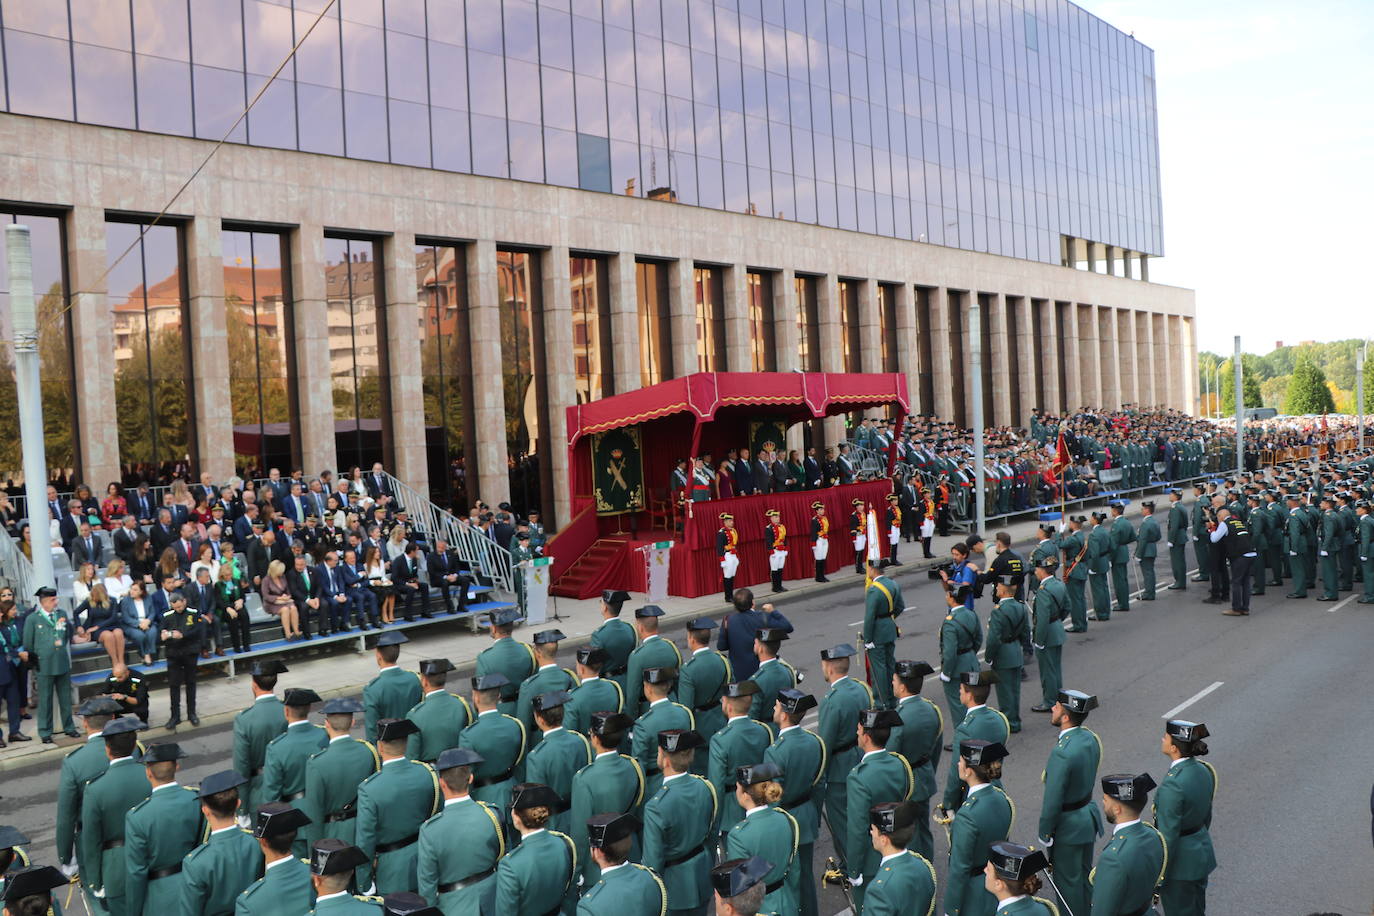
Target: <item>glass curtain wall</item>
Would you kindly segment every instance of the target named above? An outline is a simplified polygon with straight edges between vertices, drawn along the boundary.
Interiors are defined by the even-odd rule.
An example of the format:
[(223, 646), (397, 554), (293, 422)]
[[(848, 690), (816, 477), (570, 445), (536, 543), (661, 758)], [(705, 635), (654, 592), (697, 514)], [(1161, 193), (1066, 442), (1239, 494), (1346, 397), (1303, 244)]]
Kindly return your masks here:
[(723, 302), (723, 271), (718, 268), (694, 268), (694, 275), (697, 352), (697, 372), (726, 371)]
[(897, 340), (896, 321), (896, 288), (890, 284), (878, 284), (877, 295), (880, 321), (881, 371), (891, 373), (898, 371), (898, 348), (905, 342)]
[(342, 470), (355, 464), (366, 469), (379, 460), (390, 469), (390, 398), (386, 357), (386, 333), (379, 243), (374, 240), (329, 236), (325, 237), (328, 344), (338, 461)]
[(751, 370), (757, 372), (777, 372), (777, 350), (774, 320), (774, 273), (750, 271), (747, 276), (748, 313), (750, 332)]
[(664, 263), (639, 261), (636, 265), (638, 322), (641, 360), (641, 386), (645, 387), (673, 377), (668, 290), (668, 267)]
[(812, 276), (795, 275), (794, 282), (796, 292), (798, 336), (800, 351), (800, 368), (807, 372), (818, 372), (821, 368), (820, 362), (821, 354), (819, 330), (818, 284), (819, 278)]
[(422, 381), (431, 488), (435, 502), (458, 509), (469, 504), (466, 481), (470, 469), (466, 449), (476, 447), (470, 430), (471, 418), (464, 408), (471, 396), (470, 351), (464, 248), (437, 243), (416, 246), (416, 294), (421, 311), (421, 351)]
[(843, 371), (847, 373), (863, 372), (858, 295), (858, 289), (861, 281), (838, 280), (837, 286), (841, 328)]
[(549, 463), (551, 447), (544, 432), (547, 427), (547, 374), (544, 353), (544, 337), (539, 259), (538, 254), (517, 250), (497, 250), (497, 262), (506, 440), (512, 505), (519, 514), (543, 510), (545, 502), (552, 504), (551, 469)]
[(578, 403), (585, 403), (614, 394), (610, 316), (608, 265), (605, 258), (572, 256), (570, 260), (570, 277), (573, 331), (575, 392)]

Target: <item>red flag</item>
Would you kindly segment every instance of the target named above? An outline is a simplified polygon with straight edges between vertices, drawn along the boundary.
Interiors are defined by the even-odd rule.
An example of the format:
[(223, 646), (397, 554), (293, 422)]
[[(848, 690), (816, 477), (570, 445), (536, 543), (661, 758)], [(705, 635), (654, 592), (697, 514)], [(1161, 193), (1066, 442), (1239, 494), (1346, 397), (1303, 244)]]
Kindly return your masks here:
[(1065, 469), (1073, 463), (1063, 435), (1061, 430), (1057, 438), (1055, 458), (1052, 463), (1050, 472), (1053, 479), (1057, 482)]

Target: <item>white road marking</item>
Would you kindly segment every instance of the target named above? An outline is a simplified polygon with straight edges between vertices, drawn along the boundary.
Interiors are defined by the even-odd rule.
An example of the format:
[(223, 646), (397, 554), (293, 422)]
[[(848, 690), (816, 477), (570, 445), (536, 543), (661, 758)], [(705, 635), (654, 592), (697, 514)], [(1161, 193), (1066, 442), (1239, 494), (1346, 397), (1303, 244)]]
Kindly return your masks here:
[(857, 621), (849, 623), (848, 626), (858, 626), (862, 625), (864, 621), (860, 620), (861, 621)]
[(1185, 701), (1162, 715), (1161, 718), (1166, 719), (1170, 719), (1188, 707), (1207, 696), (1222, 686), (1224, 682), (1217, 681), (1213, 683)]
[(1349, 603), (1357, 597), (1357, 594), (1353, 594), (1332, 607), (1327, 609), (1328, 612), (1335, 612)]

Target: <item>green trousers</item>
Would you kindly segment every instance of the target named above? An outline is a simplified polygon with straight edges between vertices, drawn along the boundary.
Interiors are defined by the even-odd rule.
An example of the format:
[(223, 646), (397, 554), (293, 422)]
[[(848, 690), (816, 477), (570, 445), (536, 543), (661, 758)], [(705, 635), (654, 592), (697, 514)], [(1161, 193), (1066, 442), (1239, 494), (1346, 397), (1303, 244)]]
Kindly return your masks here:
[(1256, 556), (1252, 565), (1252, 595), (1261, 595), (1265, 593), (1265, 587), (1268, 581), (1266, 573), (1267, 559), (1267, 548), (1263, 549), (1257, 549)]
[(1094, 844), (1065, 844), (1057, 843), (1049, 850), (1053, 871), (1053, 876), (1066, 910), (1078, 914), (1088, 914), (1091, 895), (1091, 887), (1088, 879), (1091, 868)]
[[(38, 735), (45, 740), (53, 734), (53, 700), (56, 693), (57, 710), (60, 716), (61, 728), (62, 732), (76, 732), (72, 711), (70, 674), (48, 675), (40, 673), (36, 676), (36, 688), (38, 696)], [(18, 726), (12, 726), (16, 731)]]
[(1302, 556), (1289, 556), (1289, 564), (1292, 582), (1290, 594), (1306, 597), (1309, 584), (1306, 565)]
[(1053, 646), (1034, 650), (1036, 657), (1042, 692), (1042, 705), (1049, 707), (1058, 702), (1058, 694), (1062, 686), (1062, 646)]
[(1128, 561), (1122, 562), (1113, 562), (1111, 568), (1112, 588), (1115, 594), (1115, 610), (1129, 610), (1130, 598), (1130, 590), (1128, 570)]
[(1085, 589), (1087, 580), (1070, 578), (1065, 582), (1068, 594), (1071, 623), (1077, 631), (1086, 631), (1088, 624)]
[(950, 681), (941, 681), (944, 692), (950, 712), (949, 726), (950, 734), (963, 720), (966, 710), (959, 697), (959, 684), (956, 678), (951, 677)]
[(823, 822), (829, 827), (832, 838), (832, 847), (835, 856), (840, 862), (842, 867), (848, 869), (844, 852), (847, 835), (847, 783), (843, 780), (828, 780), (825, 791)]
[(1022, 667), (1018, 667), (994, 668), (998, 676), (996, 687), (998, 709), (1006, 716), (1012, 733), (1019, 732), (1021, 728), (1020, 703)]
[(1098, 573), (1090, 571), (1089, 580), (1093, 601), (1094, 616), (1099, 620), (1106, 620), (1110, 618), (1111, 608), (1111, 602), (1108, 584), (1108, 573)]
[(1347, 591), (1352, 589), (1354, 567), (1356, 560), (1355, 548), (1352, 546), (1342, 547), (1338, 554), (1339, 586), (1342, 591)]
[(866, 650), (871, 669), (872, 685), (876, 700), (876, 705), (881, 708), (892, 708), (895, 702), (892, 687), (895, 659), (895, 646), (891, 643), (877, 643), (873, 649)]
[(916, 811), (916, 820), (912, 839), (908, 848), (914, 851), (933, 862), (933, 837), (930, 825), (930, 799), (914, 799), (910, 801)]
[(1156, 589), (1155, 558), (1141, 558), (1139, 562), (1142, 584), (1142, 592), (1141, 599), (1146, 600), (1154, 600)]
[(1210, 557), (1210, 544), (1205, 535), (1201, 536), (1195, 535), (1193, 541), (1199, 581), (1209, 581), (1211, 568)]
[(1206, 895), (1207, 881), (1190, 881), (1166, 880), (1159, 889), (1159, 897), (1165, 916), (1203, 916), (1206, 912)]
[(1315, 548), (1308, 550), (1306, 557), (1306, 579), (1314, 588), (1317, 581), (1317, 561), (1319, 557)]
[(1362, 599), (1369, 601), (1374, 601), (1374, 556), (1359, 561), (1363, 578), (1363, 586)]
[(1327, 555), (1320, 557), (1320, 564), (1323, 592), (1322, 597), (1333, 598), (1338, 597), (1339, 577), (1338, 558), (1335, 554), (1339, 551), (1334, 551)]
[(1184, 545), (1180, 545), (1169, 548), (1171, 571), (1175, 584), (1181, 588), (1186, 587), (1187, 577), (1186, 551)]
[(1268, 555), (1266, 559), (1266, 567), (1271, 577), (1269, 584), (1274, 585), (1281, 585), (1283, 577), (1288, 575), (1285, 551), (1279, 546), (1271, 546), (1268, 551)]
[(797, 854), (800, 871), (800, 916), (818, 916), (818, 905), (817, 884), (813, 873), (814, 843), (806, 843), (797, 845)]

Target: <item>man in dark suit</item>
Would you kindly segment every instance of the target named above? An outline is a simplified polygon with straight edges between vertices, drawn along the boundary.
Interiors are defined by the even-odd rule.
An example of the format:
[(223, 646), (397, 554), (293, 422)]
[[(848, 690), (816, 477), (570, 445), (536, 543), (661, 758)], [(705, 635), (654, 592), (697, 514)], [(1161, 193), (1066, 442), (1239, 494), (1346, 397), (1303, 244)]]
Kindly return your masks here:
[(247, 552), (250, 538), (253, 534), (253, 527), (257, 520), (259, 511), (256, 503), (250, 503), (245, 506), (245, 512), (234, 521), (232, 526), (234, 543), (240, 552)]
[(247, 553), (248, 561), (247, 574), (252, 578), (254, 587), (259, 587), (269, 564), (274, 559), (279, 559), (290, 569), (293, 561), (290, 555), (282, 552), (276, 541), (275, 531), (269, 527), (262, 530), (259, 536), (250, 540)]
[(200, 483), (191, 488), (194, 496), (198, 499), (203, 499), (207, 505), (211, 504), (219, 497), (219, 490), (212, 482), (212, 475), (208, 472), (203, 472), (200, 476)]
[(157, 517), (158, 506), (146, 484), (139, 484), (138, 488), (128, 499), (129, 512), (134, 515), (139, 525), (151, 525)]
[(151, 527), (149, 531), (149, 539), (154, 559), (160, 557), (164, 549), (177, 539), (178, 528), (173, 521), (173, 516), (170, 510), (164, 508), (158, 510), (156, 516), (157, 520)]
[(750, 459), (750, 450), (742, 447), (739, 451), (739, 456), (732, 469), (734, 477), (734, 487), (736, 495), (742, 496), (751, 495), (755, 492), (756, 488), (754, 480), (752, 463)]
[(310, 569), (305, 555), (297, 555), (292, 559), (292, 563), (285, 576), (289, 592), (297, 608), (302, 636), (308, 639), (311, 635), (311, 617), (318, 618), (320, 635), (328, 635), (331, 631), (338, 632), (347, 628), (347, 604), (343, 605), (336, 613), (332, 605), (326, 606), (327, 602), (322, 581), (318, 569)]
[(723, 620), (717, 639), (717, 649), (728, 653), (735, 678), (742, 680), (750, 677), (759, 669), (759, 660), (754, 651), (755, 635), (760, 628), (776, 628), (789, 633), (793, 631), (793, 626), (787, 618), (775, 610), (771, 604), (764, 605), (767, 611), (755, 610), (752, 590), (744, 587), (735, 591), (732, 597), (735, 613), (730, 614)]
[(903, 482), (898, 493), (899, 499), (899, 505), (902, 515), (901, 535), (904, 541), (911, 541), (919, 537), (919, 521), (916, 510), (918, 502), (918, 496), (914, 483), (914, 474)]
[(306, 516), (313, 516), (324, 519), (327, 502), (327, 496), (320, 481), (316, 479), (311, 481), (302, 497), (305, 507)]
[(325, 555), (324, 564), (320, 571), (326, 578), (326, 587), (332, 587), (335, 579), (342, 583), (342, 587), (360, 629), (380, 628), (379, 607), (377, 597), (363, 577), (354, 569), (339, 561), (339, 553), (335, 550), (328, 550)]
[(771, 483), (771, 491), (777, 493), (786, 491), (792, 482), (788, 465), (776, 451), (770, 454), (771, 461), (770, 470), (772, 478)]
[(124, 516), (121, 526), (112, 533), (113, 548), (115, 555), (128, 564), (133, 561), (134, 546), (142, 533), (138, 528), (136, 518), (133, 514)]
[(269, 478), (266, 485), (273, 490), (273, 497), (275, 502), (280, 505), (282, 501), (290, 492), (290, 483), (289, 479), (282, 479), (279, 468), (271, 468), (269, 472)]
[(174, 500), (171, 491), (168, 490), (163, 493), (163, 499), (161, 509), (165, 509), (170, 513), (172, 524), (175, 529), (179, 529), (181, 525), (187, 522), (189, 518), (189, 514), (185, 506), (177, 503)]
[(292, 483), (288, 493), (282, 500), (281, 507), (282, 513), (286, 518), (290, 519), (297, 525), (304, 524), (305, 512), (302, 490), (299, 484)]
[(773, 480), (770, 465), (766, 453), (760, 451), (756, 456), (753, 466), (753, 473), (755, 492), (761, 495), (765, 495), (772, 491)]
[(71, 541), (71, 559), (74, 567), (79, 568), (81, 564), (89, 562), (95, 565), (99, 569), (103, 564), (103, 545), (100, 539), (95, 536), (89, 523), (83, 521), (79, 528), (78, 536)]
[(68, 501), (67, 512), (60, 517), (59, 528), (63, 550), (70, 555), (72, 551), (71, 543), (80, 535), (80, 526), (86, 521), (81, 509), (81, 504), (79, 500), (73, 499)]
[(432, 618), (427, 606), (428, 602), (429, 586), (419, 578), (418, 559), (418, 546), (413, 542), (409, 542), (404, 555), (396, 558), (391, 565), (391, 578), (395, 587), (397, 608), (408, 623), (413, 621), (414, 606), (418, 605), (422, 618)]
[(181, 525), (179, 538), (170, 545), (174, 551), (179, 565), (183, 573), (189, 573), (191, 565), (196, 560), (199, 545), (195, 535), (196, 530), (193, 524), (188, 522)]
[[(320, 564), (313, 569), (311, 579), (318, 586), (319, 592), (321, 627), (325, 627), (325, 618), (327, 613), (329, 630), (340, 633), (349, 627), (349, 613), (353, 605), (342, 574), (337, 562), (337, 556), (331, 552), (326, 555), (326, 562)], [(359, 613), (358, 617), (362, 630), (369, 629)], [(303, 558), (297, 557), (298, 567), (303, 563)], [(332, 565), (328, 560), (333, 557)]]
[(369, 494), (375, 499), (382, 496), (393, 497), (389, 482), (386, 477), (381, 462), (375, 462), (372, 471), (363, 478)]
[[(436, 540), (435, 549), (427, 558), (427, 568), (430, 586), (439, 590), (444, 604), (450, 614), (456, 613), (461, 614), (465, 612), (467, 600), (467, 577), (465, 569), (460, 570), (456, 556), (450, 551), (447, 542), (441, 538)], [(458, 601), (456, 610), (449, 592), (457, 590)]]
[(188, 606), (200, 614), (205, 623), (207, 636), (207, 645), (212, 644), (215, 656), (223, 656), (223, 627), (216, 609), (216, 604), (210, 570), (207, 566), (197, 569), (197, 576), (195, 582), (185, 587), (183, 591), (187, 598)]
[(855, 474), (855, 467), (852, 459), (849, 454), (849, 446), (846, 444), (841, 444), (839, 448), (839, 453), (837, 459), (837, 463), (840, 484), (848, 484), (853, 481)]
[(822, 470), (821, 465), (816, 456), (816, 447), (807, 448), (804, 463), (805, 489), (819, 489), (822, 484)]
[(493, 523), (492, 534), (495, 541), (504, 549), (509, 550), (514, 536), (514, 529), (509, 514), (504, 512), (496, 516)]

